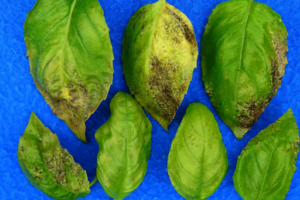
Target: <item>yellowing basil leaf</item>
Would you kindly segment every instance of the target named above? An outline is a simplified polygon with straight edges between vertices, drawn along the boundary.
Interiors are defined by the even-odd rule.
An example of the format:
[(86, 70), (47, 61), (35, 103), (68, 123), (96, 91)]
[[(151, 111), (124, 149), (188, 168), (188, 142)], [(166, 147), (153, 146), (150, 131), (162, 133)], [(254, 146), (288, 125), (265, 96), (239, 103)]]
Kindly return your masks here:
[(32, 185), (52, 198), (62, 200), (74, 200), (88, 195), (90, 191), (89, 184), (86, 172), (82, 169), (80, 165), (76, 163), (66, 149), (63, 149), (60, 145), (57, 136), (44, 126), (34, 113), (32, 113), (30, 119), (23, 136), (20, 139), (18, 149), (18, 155), (19, 163), (23, 172)]
[(281, 19), (280, 15), (276, 13), (267, 5), (250, 0), (231, 0), (220, 4), (214, 9), (208, 21), (202, 40), (202, 65), (203, 79), (206, 91), (209, 95), (214, 106), (218, 114), (222, 119), (231, 129), (237, 138), (241, 139), (257, 120), (276, 93), (281, 84), (281, 79), (284, 74), (287, 61), (286, 53), (288, 49), (287, 46), (287, 31)]
[(38, 0), (33, 9), (29, 12), (24, 26), (25, 32), (25, 38), (30, 65), (30, 71), (33, 77), (36, 86), (52, 109), (53, 113), (66, 122), (71, 129), (80, 140), (86, 141), (85, 131), (86, 129), (85, 122), (106, 97), (112, 81), (113, 68), (112, 64), (113, 56), (109, 35), (109, 30), (107, 26), (103, 15), (103, 11), (97, 0)]
[(192, 103), (188, 108), (180, 125), (171, 146), (168, 161), (168, 172), (172, 183), (174, 187), (180, 195), (189, 200), (196, 199), (201, 200), (206, 199), (216, 191), (226, 174), (228, 169), (228, 160), (225, 146), (222, 141), (222, 137), (218, 127), (218, 125), (213, 115), (205, 105), (198, 103)]
[(233, 177), (235, 188), (244, 200), (284, 200), (289, 188), (294, 173), (296, 169), (295, 165), (299, 151), (299, 131), (293, 114), (291, 110), (290, 110), (274, 123), (258, 134), (255, 138), (251, 140), (243, 150), (238, 159), (235, 173)]
[(134, 98), (129, 94), (122, 92), (118, 92), (112, 100), (110, 105), (111, 115), (107, 122), (97, 130), (95, 137), (99, 145), (100, 150), (97, 159), (97, 176), (99, 181), (108, 195), (116, 200), (123, 199), (135, 190), (140, 185), (143, 180), (147, 170), (147, 162), (150, 156), (151, 140), (151, 134), (152, 126), (149, 120), (145, 114), (142, 108)]
[(146, 5), (138, 10), (132, 17), (127, 26), (123, 42), (123, 54), (124, 72), (126, 80), (131, 92), (148, 113), (155, 119), (167, 130), (168, 125), (173, 119), (179, 106), (187, 92), (189, 84), (192, 78), (193, 71), (196, 67), (198, 52), (197, 43), (192, 25), (188, 18), (180, 11), (163, 0), (159, 0), (158, 2)]

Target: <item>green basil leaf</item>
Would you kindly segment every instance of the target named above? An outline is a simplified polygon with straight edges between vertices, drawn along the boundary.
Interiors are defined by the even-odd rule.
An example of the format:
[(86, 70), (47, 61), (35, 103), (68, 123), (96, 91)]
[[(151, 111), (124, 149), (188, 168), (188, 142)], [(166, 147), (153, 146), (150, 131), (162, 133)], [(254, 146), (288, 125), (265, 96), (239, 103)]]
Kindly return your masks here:
[(222, 141), (222, 137), (218, 127), (218, 125), (213, 115), (205, 105), (198, 103), (191, 103), (189, 106), (179, 127), (175, 137), (172, 143), (168, 159), (168, 172), (172, 183), (174, 187), (180, 195), (187, 199), (206, 199), (216, 191), (228, 171), (228, 160), (225, 146)]
[(95, 136), (100, 148), (97, 159), (97, 176), (106, 193), (111, 197), (115, 199), (123, 199), (135, 190), (142, 182), (147, 170), (147, 162), (150, 156), (151, 140), (151, 134), (152, 126), (149, 120), (145, 114), (142, 108), (134, 98), (129, 94), (122, 92), (118, 92), (110, 103), (111, 115), (107, 122), (97, 130)]
[(244, 149), (238, 159), (235, 173), (233, 177), (235, 188), (244, 200), (284, 200), (287, 193), (288, 193), (293, 175), (296, 169), (295, 165), (299, 151), (299, 131), (293, 114), (291, 109), (274, 123), (261, 132), (253, 139), (252, 139)]
[(25, 38), (30, 65), (30, 71), (33, 77), (36, 86), (52, 109), (53, 113), (66, 122), (71, 129), (80, 140), (86, 141), (85, 131), (86, 129), (85, 122), (97, 108), (102, 100), (106, 99), (108, 91), (112, 83), (113, 65), (112, 67), (113, 54), (109, 36), (109, 31), (104, 18), (103, 11), (97, 0), (38, 0), (33, 9), (29, 12), (24, 26), (25, 32)]
[(168, 125), (172, 120), (188, 89), (189, 84), (192, 78), (193, 71), (197, 64), (198, 48), (192, 24), (186, 16), (180, 11), (163, 0), (159, 0), (158, 2), (146, 5), (138, 10), (132, 17), (127, 26), (123, 42), (123, 56), (124, 72), (126, 80), (131, 92), (148, 113), (162, 125), (167, 130)]
[(222, 119), (231, 129), (237, 138), (241, 139), (257, 120), (276, 93), (281, 84), (281, 79), (284, 74), (287, 61), (286, 53), (288, 49), (287, 46), (287, 31), (279, 15), (266, 5), (252, 0), (231, 0), (220, 4), (214, 9), (210, 17), (206, 26), (202, 41), (202, 65), (203, 79), (206, 91), (209, 95), (214, 106), (218, 114)]
[(20, 139), (18, 149), (18, 155), (19, 163), (23, 172), (32, 185), (50, 197), (55, 199), (66, 200), (71, 200), (80, 198), (88, 195), (90, 191), (88, 179), (86, 172), (82, 169), (80, 165), (76, 163), (66, 149), (63, 149), (60, 145), (57, 136), (47, 129), (34, 113), (32, 113), (30, 119), (23, 136)]

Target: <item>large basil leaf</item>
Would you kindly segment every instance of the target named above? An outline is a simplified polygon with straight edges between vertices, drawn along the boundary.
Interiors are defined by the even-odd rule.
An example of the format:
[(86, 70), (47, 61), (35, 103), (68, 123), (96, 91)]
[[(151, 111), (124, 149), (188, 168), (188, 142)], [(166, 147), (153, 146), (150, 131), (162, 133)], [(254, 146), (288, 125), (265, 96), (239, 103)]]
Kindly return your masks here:
[(115, 199), (123, 199), (135, 190), (141, 183), (147, 171), (147, 162), (150, 156), (151, 138), (151, 134), (152, 126), (149, 120), (145, 114), (142, 108), (134, 98), (129, 94), (122, 92), (118, 92), (112, 100), (110, 105), (111, 111), (111, 115), (107, 122), (97, 130), (95, 137), (99, 145), (100, 149), (97, 159), (97, 176), (99, 181), (108, 195)]
[(209, 95), (212, 103), (215, 107), (217, 112), (222, 119), (232, 130), (238, 139), (242, 139), (245, 134), (257, 120), (276, 93), (281, 84), (281, 79), (284, 73), (287, 62), (286, 54), (287, 50), (287, 31), (279, 15), (266, 5), (252, 0), (232, 0), (219, 4), (213, 11), (206, 26), (202, 41), (202, 61), (203, 79), (206, 91)]
[(63, 119), (80, 140), (86, 141), (85, 130), (85, 122), (97, 108), (102, 100), (105, 100), (112, 81), (113, 68), (112, 64), (113, 56), (109, 35), (109, 30), (107, 26), (103, 15), (103, 11), (97, 0), (38, 0), (33, 9), (29, 12), (24, 26), (25, 30), (25, 38), (30, 65), (30, 71), (37, 87), (53, 111), (59, 118)]
[(123, 42), (123, 54), (124, 72), (126, 80), (131, 92), (148, 113), (162, 125), (167, 130), (168, 125), (172, 120), (188, 89), (189, 84), (192, 78), (193, 69), (196, 67), (198, 52), (197, 44), (192, 25), (188, 18), (180, 11), (163, 0), (159, 0), (158, 2), (146, 5), (138, 10), (132, 17), (127, 26)]
[(291, 110), (290, 110), (274, 123), (261, 132), (253, 139), (252, 139), (244, 149), (238, 159), (236, 170), (233, 177), (235, 188), (244, 200), (284, 200), (289, 188), (294, 173), (296, 169), (295, 165), (299, 151), (299, 131), (293, 114)]
[(202, 104), (198, 103), (194, 103), (189, 106), (173, 141), (169, 155), (168, 162), (168, 172), (172, 183), (174, 187), (180, 195), (187, 199), (206, 199), (216, 191), (226, 174), (228, 169), (228, 160), (225, 146), (222, 141), (222, 137), (217, 123), (209, 109)]
[(63, 200), (71, 200), (80, 198), (88, 195), (90, 191), (89, 184), (86, 172), (82, 169), (80, 165), (74, 162), (73, 157), (64, 149), (60, 145), (57, 136), (44, 126), (34, 113), (32, 113), (30, 119), (23, 136), (20, 139), (18, 149), (18, 155), (19, 163), (23, 172), (32, 185), (52, 198)]

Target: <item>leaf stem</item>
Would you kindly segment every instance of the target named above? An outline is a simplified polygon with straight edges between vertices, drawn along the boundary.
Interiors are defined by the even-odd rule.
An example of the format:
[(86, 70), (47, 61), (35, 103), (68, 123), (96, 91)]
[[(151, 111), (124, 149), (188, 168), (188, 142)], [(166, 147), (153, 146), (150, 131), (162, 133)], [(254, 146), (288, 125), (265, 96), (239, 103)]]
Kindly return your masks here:
[(97, 174), (94, 179), (89, 185), (89, 187), (91, 187), (96, 183), (98, 179), (97, 178)]

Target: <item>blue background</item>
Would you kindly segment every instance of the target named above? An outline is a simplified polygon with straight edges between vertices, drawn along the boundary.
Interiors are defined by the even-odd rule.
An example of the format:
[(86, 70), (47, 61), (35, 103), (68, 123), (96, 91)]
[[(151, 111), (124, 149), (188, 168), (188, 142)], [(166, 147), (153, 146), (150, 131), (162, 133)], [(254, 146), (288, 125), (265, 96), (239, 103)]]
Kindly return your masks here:
[[(122, 65), (121, 56), (124, 31), (129, 20), (136, 10), (146, 4), (155, 2), (155, 0), (100, 0), (108, 24), (115, 57), (113, 82), (107, 100), (102, 102), (97, 110), (86, 123), (87, 127), (87, 137), (90, 144), (85, 144), (79, 141), (63, 121), (55, 116), (35, 86), (29, 71), (29, 63), (26, 54), (23, 25), (27, 14), (33, 7), (37, 0), (0, 0), (0, 117), (0, 199), (18, 200), (51, 199), (32, 186), (23, 174), (18, 164), (17, 153), (18, 142), (28, 122), (31, 111), (34, 111), (44, 124), (57, 134), (62, 146), (70, 152), (74, 158), (87, 172), (90, 182), (95, 177), (96, 169), (96, 157), (99, 149), (94, 137), (95, 132), (109, 117), (110, 113), (109, 104), (113, 96), (119, 91), (129, 92), (122, 71)], [(142, 184), (126, 199), (130, 200), (139, 199), (151, 199), (164, 200), (183, 199), (172, 186), (167, 173), (167, 159), (172, 140), (181, 121), (188, 105), (193, 102), (200, 102), (206, 105), (213, 113), (219, 125), (227, 151), (229, 160), (229, 170), (227, 175), (219, 188), (209, 199), (221, 199), (242, 200), (234, 188), (232, 177), (234, 173), (237, 157), (248, 142), (252, 138), (269, 125), (274, 122), (291, 107), (296, 117), (298, 126), (300, 126), (300, 63), (299, 59), (300, 29), (300, 2), (296, 0), (258, 0), (270, 6), (281, 15), (289, 33), (288, 40), (289, 51), (288, 56), (289, 63), (286, 68), (286, 73), (282, 80), (282, 85), (278, 92), (257, 122), (241, 141), (237, 140), (229, 128), (220, 119), (216, 113), (205, 91), (201, 77), (200, 56), (187, 94), (167, 132), (149, 115), (148, 116), (153, 125), (151, 157), (149, 161), (148, 171)], [(217, 4), (224, 0), (169, 0), (168, 2), (176, 7), (186, 14), (193, 24), (197, 40), (199, 44), (209, 16)], [(299, 199), (300, 189), (300, 169), (295, 174), (286, 199), (291, 200)], [(103, 190), (100, 184), (96, 183), (91, 189), (91, 193), (83, 199), (110, 199)], [(299, 156), (296, 167), (300, 167)]]

